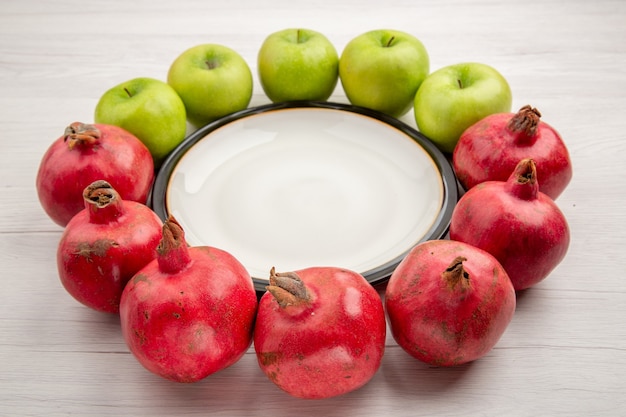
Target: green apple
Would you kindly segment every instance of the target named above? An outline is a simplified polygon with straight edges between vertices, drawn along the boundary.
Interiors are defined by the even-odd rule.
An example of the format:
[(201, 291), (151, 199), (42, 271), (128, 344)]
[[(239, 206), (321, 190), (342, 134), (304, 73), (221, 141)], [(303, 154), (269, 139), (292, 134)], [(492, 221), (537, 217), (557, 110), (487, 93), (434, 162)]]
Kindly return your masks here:
[(321, 33), (308, 29), (297, 29), (293, 28), (272, 33), (263, 42), (257, 56), (258, 73), (262, 87), (272, 102), (279, 102), (297, 100), (314, 100), (323, 101), (328, 99), (333, 92), (338, 82), (338, 54), (332, 43)]
[(123, 128), (136, 136), (145, 144), (152, 154), (156, 166), (160, 165), (168, 154), (185, 138), (187, 126), (185, 106), (177, 93), (164, 81), (146, 77), (132, 79), (115, 86), (104, 93), (98, 102), (95, 109), (95, 122), (113, 125)]
[(501, 73), (489, 65), (472, 62), (455, 64), (441, 68), (429, 75), (419, 88), (414, 101), (414, 112), (416, 124), (419, 130), (436, 144), (440, 150), (449, 153), (453, 151), (463, 131), (476, 122), (491, 114), (496, 113), (510, 112), (512, 103), (512, 93), (508, 83)]
[(185, 105), (189, 122), (198, 128), (224, 116), (247, 108), (251, 100), (253, 89), (252, 73), (247, 63), (242, 56), (232, 49), (222, 45), (209, 43), (197, 45), (184, 51), (174, 60), (169, 69), (167, 77), (167, 81), (180, 96)]
[(410, 110), (417, 90), (429, 73), (430, 67), (429, 56), (422, 42), (412, 35), (401, 31), (380, 29), (367, 32), (355, 37), (347, 44), (342, 52), (339, 62), (339, 76), (345, 93), (349, 101), (354, 105), (365, 107), (379, 111), (395, 117), (400, 117)]

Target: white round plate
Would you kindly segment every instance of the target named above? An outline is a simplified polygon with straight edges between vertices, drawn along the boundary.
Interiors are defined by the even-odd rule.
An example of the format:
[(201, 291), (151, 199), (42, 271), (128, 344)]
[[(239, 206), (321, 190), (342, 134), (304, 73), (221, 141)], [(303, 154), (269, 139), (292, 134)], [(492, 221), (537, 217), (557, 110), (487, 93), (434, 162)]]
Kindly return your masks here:
[(163, 219), (172, 214), (183, 228), (188, 244), (194, 246), (212, 246), (229, 252), (245, 266), (260, 291), (267, 285), (270, 268), (284, 272), (315, 266), (336, 266), (359, 272), (374, 284), (389, 277), (393, 269), (413, 246), (423, 240), (442, 237), (447, 229), (450, 212), (457, 199), (454, 175), (445, 158), (419, 133), (394, 119), (350, 106), (326, 103), (300, 103), (264, 106), (236, 114), (198, 130), (170, 155), (158, 174), (152, 198), (153, 208)]

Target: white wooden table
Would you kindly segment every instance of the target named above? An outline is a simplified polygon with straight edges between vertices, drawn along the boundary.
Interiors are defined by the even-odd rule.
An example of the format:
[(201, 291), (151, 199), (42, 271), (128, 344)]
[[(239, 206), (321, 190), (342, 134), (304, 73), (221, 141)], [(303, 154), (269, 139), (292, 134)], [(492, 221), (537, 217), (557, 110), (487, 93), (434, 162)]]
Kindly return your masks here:
[[(626, 416), (626, 187), (624, 110), (626, 106), (626, 2), (616, 0), (486, 1), (376, 1), (362, 0), (297, 2), (290, 0), (224, 2), (200, 1), (84, 1), (4, 0), (0, 6), (0, 263), (2, 270), (0, 300), (0, 416), (242, 416), (253, 415), (290, 416)], [(417, 362), (402, 351), (389, 336), (382, 366), (371, 382), (360, 390), (331, 400), (309, 401), (294, 399), (276, 388), (260, 371), (252, 349), (235, 365), (191, 386), (172, 383), (148, 373), (135, 361), (124, 344), (116, 318), (88, 310), (65, 293), (56, 274), (55, 253), (61, 229), (46, 217), (37, 200), (34, 184), (40, 157), (71, 121), (92, 121), (95, 103), (107, 88), (138, 75), (164, 79), (170, 62), (183, 50), (198, 43), (213, 42), (228, 45), (242, 54), (255, 73), (254, 105), (268, 102), (256, 78), (256, 53), (266, 34), (294, 25), (323, 31), (340, 51), (351, 38), (370, 29), (386, 27), (408, 31), (422, 40), (430, 52), (432, 70), (460, 61), (480, 61), (497, 67), (508, 79), (514, 92), (513, 109), (529, 104), (539, 108), (545, 120), (560, 131), (570, 150), (574, 166), (574, 180), (557, 202), (569, 221), (573, 238), (567, 257), (549, 278), (519, 297), (515, 318), (494, 350), (474, 364), (449, 369), (433, 368)], [(340, 86), (331, 100), (347, 102)], [(410, 114), (402, 120), (414, 125)]]

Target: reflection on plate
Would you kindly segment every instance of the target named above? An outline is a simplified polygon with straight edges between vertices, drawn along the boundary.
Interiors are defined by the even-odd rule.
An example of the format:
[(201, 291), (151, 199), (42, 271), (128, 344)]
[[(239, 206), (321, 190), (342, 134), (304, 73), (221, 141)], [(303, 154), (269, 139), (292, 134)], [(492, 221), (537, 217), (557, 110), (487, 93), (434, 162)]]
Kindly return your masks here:
[(367, 110), (341, 104), (308, 102), (276, 104), (258, 107), (234, 114), (204, 127), (188, 137), (170, 156), (158, 173), (152, 195), (152, 207), (164, 219), (171, 213), (184, 228), (188, 243), (193, 246), (206, 245), (226, 250), (242, 262), (254, 279), (257, 290), (264, 291), (271, 267), (283, 272), (314, 266), (336, 266), (360, 272), (373, 284), (386, 280), (399, 262), (414, 245), (424, 240), (441, 238), (447, 231), (452, 209), (457, 200), (456, 180), (447, 159), (426, 139), (413, 129), (395, 119)]

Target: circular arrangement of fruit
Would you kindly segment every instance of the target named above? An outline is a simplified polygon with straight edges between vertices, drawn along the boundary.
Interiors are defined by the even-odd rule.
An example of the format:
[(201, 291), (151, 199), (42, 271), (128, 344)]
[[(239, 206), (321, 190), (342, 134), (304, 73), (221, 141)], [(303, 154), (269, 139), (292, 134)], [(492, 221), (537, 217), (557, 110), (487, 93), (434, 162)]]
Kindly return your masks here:
[(448, 238), (422, 242), (414, 246), (389, 277), (383, 298), (359, 273), (340, 266), (316, 266), (294, 271), (269, 271), (269, 286), (258, 294), (245, 267), (231, 254), (216, 247), (187, 245), (183, 229), (172, 215), (163, 221), (146, 204), (157, 171), (165, 158), (185, 138), (187, 122), (199, 127), (250, 106), (254, 78), (247, 63), (236, 51), (218, 44), (202, 44), (184, 51), (171, 64), (166, 81), (138, 77), (105, 91), (95, 109), (94, 124), (74, 122), (50, 146), (42, 158), (36, 180), (39, 201), (48, 216), (64, 228), (57, 250), (58, 274), (65, 289), (73, 298), (93, 310), (120, 315), (122, 333), (130, 351), (147, 370), (175, 382), (196, 382), (237, 362), (253, 343), (259, 366), (270, 381), (292, 396), (303, 398), (328, 398), (356, 390), (371, 379), (380, 366), (385, 347), (386, 319), (397, 344), (418, 360), (437, 366), (454, 366), (476, 360), (488, 353), (504, 333), (515, 312), (516, 293), (543, 281), (565, 257), (570, 238), (567, 222), (555, 201), (571, 180), (572, 168), (568, 152), (558, 132), (540, 119), (540, 111), (527, 105), (511, 114), (512, 93), (504, 77), (495, 68), (479, 63), (459, 63), (430, 72), (429, 57), (423, 44), (411, 34), (392, 30), (374, 30), (353, 38), (339, 55), (326, 36), (309, 29), (288, 29), (268, 35), (258, 51), (258, 77), (265, 93), (272, 102), (328, 100), (339, 80), (351, 104), (399, 118), (413, 108), (417, 128), (450, 157), (460, 185), (466, 190), (452, 212)]

